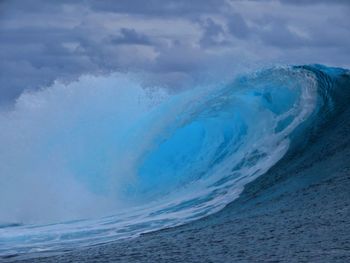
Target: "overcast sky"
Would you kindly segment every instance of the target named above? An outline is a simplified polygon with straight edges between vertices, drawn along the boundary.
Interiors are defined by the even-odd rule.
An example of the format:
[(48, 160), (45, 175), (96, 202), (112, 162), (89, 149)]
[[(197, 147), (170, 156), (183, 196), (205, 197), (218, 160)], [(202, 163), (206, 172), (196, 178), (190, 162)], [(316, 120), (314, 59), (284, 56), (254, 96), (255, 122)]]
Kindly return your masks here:
[(68, 0), (53, 1), (43, 0), (0, 0), (0, 105), (10, 103), (24, 90), (41, 88), (49, 85), (55, 80), (71, 81), (83, 74), (107, 74), (115, 71), (130, 72), (139, 72), (145, 75), (149, 85), (158, 85), (167, 86), (172, 89), (180, 89), (216, 76), (227, 76), (234, 71), (281, 64), (303, 64), (320, 63), (333, 66), (350, 67), (350, 0), (259, 0), (254, 1), (222, 0), (179, 0), (175, 1), (161, 0), (84, 0), (80, 1)]

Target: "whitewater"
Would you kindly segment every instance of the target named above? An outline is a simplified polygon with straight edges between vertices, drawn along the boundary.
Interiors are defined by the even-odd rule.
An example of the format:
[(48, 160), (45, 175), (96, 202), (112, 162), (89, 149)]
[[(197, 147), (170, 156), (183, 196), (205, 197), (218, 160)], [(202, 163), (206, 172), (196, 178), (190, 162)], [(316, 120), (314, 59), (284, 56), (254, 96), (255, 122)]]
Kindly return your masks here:
[(143, 233), (181, 225), (204, 217), (217, 212), (239, 197), (245, 185), (264, 174), (288, 153), (294, 149), (300, 149), (328, 114), (333, 114), (339, 105), (339, 90), (332, 83), (333, 78), (350, 75), (348, 70), (314, 66), (287, 66), (261, 70), (247, 75), (237, 77), (229, 83), (196, 87), (174, 95), (161, 88), (144, 88), (140, 79), (132, 74), (117, 73), (107, 76), (83, 76), (77, 81), (68, 84), (57, 82), (52, 86), (39, 91), (22, 94), (12, 109), (0, 112), (0, 249), (1, 256), (43, 252), (63, 252), (79, 247), (83, 247), (136, 237)]

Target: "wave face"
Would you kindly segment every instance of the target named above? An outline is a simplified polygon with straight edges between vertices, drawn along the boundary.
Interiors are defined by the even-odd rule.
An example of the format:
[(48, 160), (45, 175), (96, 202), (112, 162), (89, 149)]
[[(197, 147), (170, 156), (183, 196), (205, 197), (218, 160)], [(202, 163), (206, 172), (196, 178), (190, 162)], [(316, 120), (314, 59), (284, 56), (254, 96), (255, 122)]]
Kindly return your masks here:
[(144, 89), (134, 76), (126, 74), (116, 74), (106, 77), (85, 76), (76, 82), (68, 84), (56, 83), (52, 87), (33, 93), (22, 94), (13, 110), (0, 113), (0, 246), (0, 255), (9, 255), (47, 251), (62, 251), (136, 236), (143, 233), (183, 224), (217, 212), (239, 196), (245, 185), (264, 173), (289, 152), (301, 149), (317, 130), (343, 106), (345, 93), (339, 80), (350, 77), (348, 70), (316, 66), (281, 67), (260, 71), (250, 75), (238, 78), (229, 84), (195, 88), (177, 95), (170, 95), (162, 89)]

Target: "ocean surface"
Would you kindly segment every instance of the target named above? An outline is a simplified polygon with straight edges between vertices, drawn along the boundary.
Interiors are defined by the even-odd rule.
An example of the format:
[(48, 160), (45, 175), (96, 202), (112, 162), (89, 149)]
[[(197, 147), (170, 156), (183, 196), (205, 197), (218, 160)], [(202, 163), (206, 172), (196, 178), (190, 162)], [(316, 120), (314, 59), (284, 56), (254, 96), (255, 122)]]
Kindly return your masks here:
[(74, 83), (66, 85), (60, 83), (39, 92), (22, 95), (13, 109), (0, 114), (0, 143), (7, 148), (0, 150), (0, 217), (0, 259), (9, 262), (242, 262), (344, 262), (350, 261), (350, 108), (350, 74), (349, 70), (318, 65), (280, 67), (266, 69), (235, 78), (231, 83), (203, 86), (173, 96), (160, 89), (144, 90), (133, 76), (119, 74), (107, 77), (84, 77)]

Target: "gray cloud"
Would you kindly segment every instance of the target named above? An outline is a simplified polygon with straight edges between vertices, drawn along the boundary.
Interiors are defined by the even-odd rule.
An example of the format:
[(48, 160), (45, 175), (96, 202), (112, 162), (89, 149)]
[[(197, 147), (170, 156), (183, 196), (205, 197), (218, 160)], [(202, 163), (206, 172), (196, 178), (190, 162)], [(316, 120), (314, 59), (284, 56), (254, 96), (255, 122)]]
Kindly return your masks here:
[(149, 75), (148, 83), (167, 86), (177, 89), (192, 85), (200, 80), (205, 80), (207, 75), (229, 75), (244, 65), (262, 65), (278, 63), (325, 63), (337, 66), (350, 66), (350, 53), (347, 48), (350, 44), (349, 1), (286, 1), (223, 1), (205, 0), (185, 1), (153, 0), (146, 3), (136, 0), (105, 1), (89, 0), (80, 1), (12, 0), (2, 0), (0, 4), (0, 104), (10, 103), (24, 90), (35, 89), (49, 85), (55, 80), (71, 81), (83, 74), (103, 74), (115, 71), (138, 71)]
[(110, 39), (111, 43), (116, 44), (126, 44), (135, 45), (133, 44), (140, 45), (151, 45), (151, 39), (146, 35), (138, 33), (135, 29), (123, 28), (121, 28), (120, 31), (120, 35), (118, 36), (111, 36)]
[(236, 37), (241, 38), (245, 38), (249, 36), (251, 30), (244, 19), (241, 15), (237, 13), (234, 13), (230, 15), (230, 18), (227, 25), (230, 32), (232, 34)]
[[(280, 2), (288, 4), (301, 5), (308, 5), (321, 4), (326, 3), (324, 4), (328, 4), (331, 2), (328, 0), (280, 0)], [(348, 0), (332, 0), (332, 4), (342, 4), (349, 5), (350, 3)]]
[(190, 1), (186, 0), (165, 0), (167, 1), (159, 0), (150, 0), (146, 3), (138, 0), (117, 0), (119, 1), (109, 0), (102, 1), (96, 0), (91, 0), (87, 2), (93, 10), (107, 12), (113, 12), (127, 14), (137, 14), (141, 15), (162, 16), (170, 16), (177, 15), (184, 16), (186, 15), (193, 16), (194, 14), (213, 13), (217, 12), (226, 5), (226, 2), (222, 0), (194, 0)]
[(224, 39), (222, 39), (224, 32), (223, 26), (217, 23), (213, 20), (209, 18), (207, 18), (199, 25), (201, 25), (203, 29), (203, 33), (201, 39), (200, 38), (200, 43), (202, 47), (210, 47), (214, 46), (227, 44), (227, 41)]

